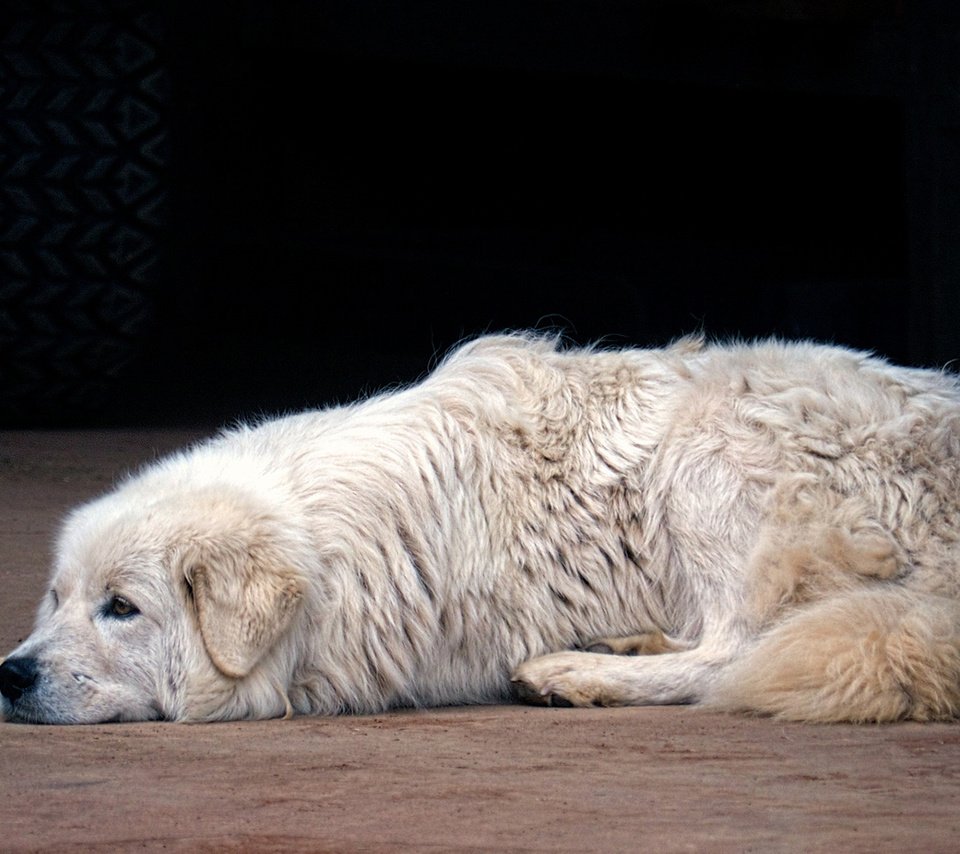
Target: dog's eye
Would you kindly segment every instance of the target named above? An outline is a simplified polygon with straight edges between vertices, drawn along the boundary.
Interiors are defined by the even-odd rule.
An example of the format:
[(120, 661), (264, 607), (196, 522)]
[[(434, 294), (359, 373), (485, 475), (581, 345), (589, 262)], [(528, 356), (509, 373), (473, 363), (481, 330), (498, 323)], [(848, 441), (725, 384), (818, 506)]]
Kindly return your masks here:
[(107, 605), (106, 612), (109, 616), (120, 618), (125, 618), (132, 617), (140, 612), (134, 605), (124, 598), (120, 596), (114, 596)]

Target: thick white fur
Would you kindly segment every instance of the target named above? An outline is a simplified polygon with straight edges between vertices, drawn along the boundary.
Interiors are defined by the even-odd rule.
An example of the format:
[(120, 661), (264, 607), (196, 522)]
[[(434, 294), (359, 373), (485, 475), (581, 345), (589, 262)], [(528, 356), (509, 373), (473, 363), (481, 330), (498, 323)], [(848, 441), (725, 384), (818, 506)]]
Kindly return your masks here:
[[(953, 376), (895, 367), (864, 354), (809, 344), (703, 345), (689, 340), (654, 351), (557, 350), (556, 341), (518, 335), (483, 338), (460, 348), (420, 385), (348, 406), (242, 427), (149, 468), (71, 515), (60, 538), (52, 581), (34, 632), (10, 658), (38, 662), (36, 685), (3, 709), (11, 720), (66, 722), (153, 718), (200, 720), (377, 711), (396, 706), (500, 701), (514, 689), (533, 702), (588, 705), (696, 702), (814, 721), (956, 718), (960, 710), (960, 392)], [(116, 594), (140, 610), (125, 619), (107, 613)]]

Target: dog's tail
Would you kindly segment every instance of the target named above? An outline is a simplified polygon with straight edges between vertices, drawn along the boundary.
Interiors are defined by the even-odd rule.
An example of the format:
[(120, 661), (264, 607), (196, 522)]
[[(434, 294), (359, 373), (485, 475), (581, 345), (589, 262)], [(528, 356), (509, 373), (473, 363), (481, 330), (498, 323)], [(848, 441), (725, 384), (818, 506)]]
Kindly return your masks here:
[(798, 610), (764, 636), (746, 655), (726, 670), (712, 704), (727, 709), (767, 714), (786, 719), (822, 722), (870, 722), (947, 720), (960, 717), (960, 604), (951, 599), (919, 593), (892, 586), (849, 593)]

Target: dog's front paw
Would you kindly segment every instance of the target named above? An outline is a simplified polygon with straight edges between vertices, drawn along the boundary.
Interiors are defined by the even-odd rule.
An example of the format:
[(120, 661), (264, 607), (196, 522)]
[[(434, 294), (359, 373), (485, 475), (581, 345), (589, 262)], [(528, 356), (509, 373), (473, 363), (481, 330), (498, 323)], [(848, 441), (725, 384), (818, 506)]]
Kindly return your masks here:
[(518, 667), (511, 678), (514, 695), (519, 701), (535, 705), (577, 707), (616, 705), (616, 701), (606, 696), (601, 684), (591, 677), (589, 671), (592, 654), (579, 652), (561, 652), (528, 661)]

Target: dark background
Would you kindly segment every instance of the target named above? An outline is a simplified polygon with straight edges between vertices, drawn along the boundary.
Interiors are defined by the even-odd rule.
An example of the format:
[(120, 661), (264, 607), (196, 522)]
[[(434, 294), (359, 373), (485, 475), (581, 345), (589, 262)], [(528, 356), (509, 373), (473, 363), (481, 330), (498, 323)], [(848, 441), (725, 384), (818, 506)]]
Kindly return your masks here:
[(954, 58), (960, 41), (958, 14), (945, 2), (576, 2), (565, 0), (494, 2), (143, 2), (8, 2), (1, 11), (3, 205), (0, 220), (0, 422), (9, 426), (115, 424), (215, 425), (235, 417), (329, 403), (416, 378), (459, 339), (518, 326), (564, 331), (571, 341), (650, 346), (696, 330), (712, 335), (811, 337), (874, 350), (903, 363), (942, 366), (959, 355), (956, 218), (960, 195), (960, 102)]

